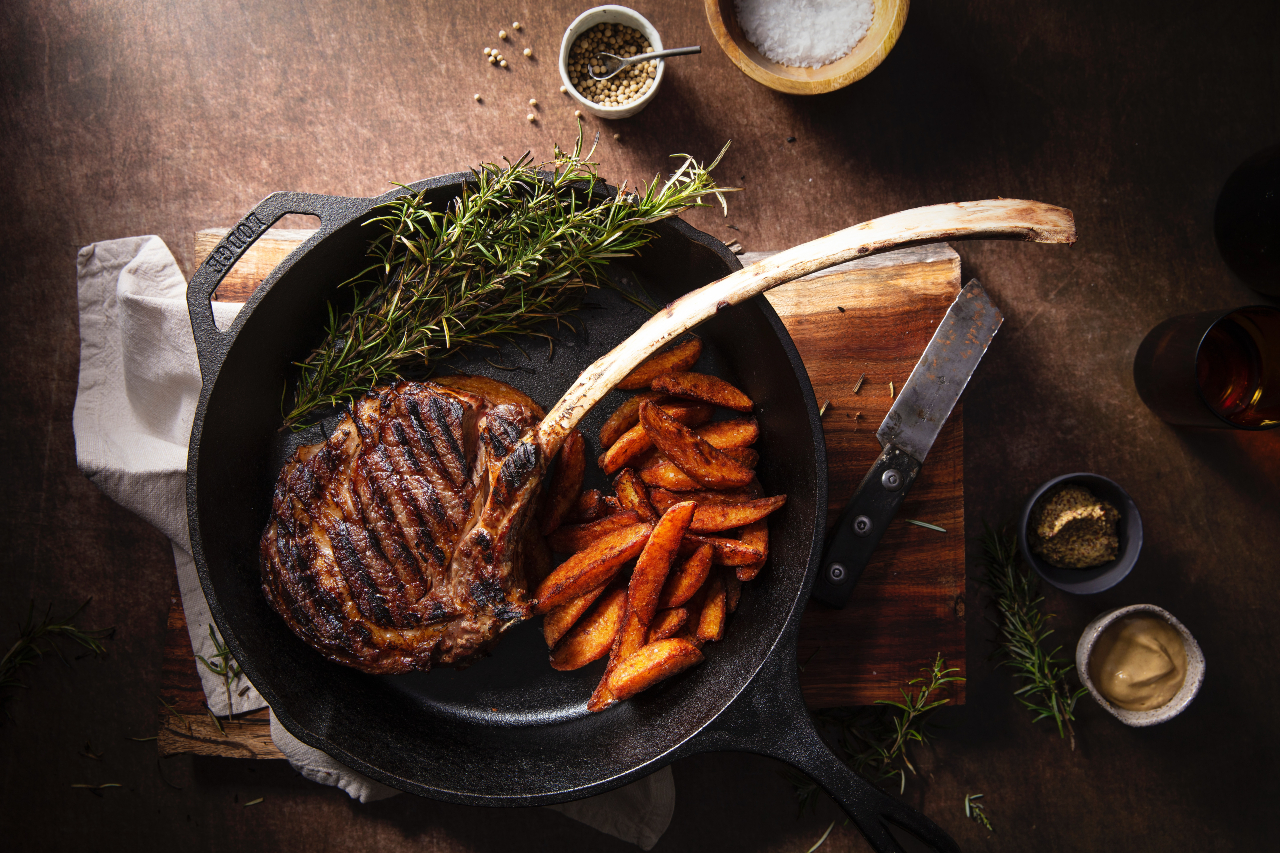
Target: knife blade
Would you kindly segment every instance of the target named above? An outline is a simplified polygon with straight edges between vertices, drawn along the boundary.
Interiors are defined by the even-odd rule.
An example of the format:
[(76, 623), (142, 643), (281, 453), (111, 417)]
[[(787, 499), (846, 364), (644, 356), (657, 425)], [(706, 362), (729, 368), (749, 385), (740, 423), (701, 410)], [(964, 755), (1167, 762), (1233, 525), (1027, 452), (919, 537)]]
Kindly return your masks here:
[(810, 597), (834, 607), (843, 607), (874, 550), (916, 478), (929, 451), (1004, 319), (1002, 315), (976, 278), (964, 287), (945, 315), (876, 434), (883, 450), (840, 515), (831, 537)]

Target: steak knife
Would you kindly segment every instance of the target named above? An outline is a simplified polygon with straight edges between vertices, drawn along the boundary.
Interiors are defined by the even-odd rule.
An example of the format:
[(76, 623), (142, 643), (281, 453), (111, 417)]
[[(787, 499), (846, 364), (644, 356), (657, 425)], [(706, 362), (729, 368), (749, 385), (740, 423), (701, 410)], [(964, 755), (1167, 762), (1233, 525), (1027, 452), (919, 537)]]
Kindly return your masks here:
[(830, 540), (810, 597), (834, 607), (843, 607), (872, 554), (916, 478), (929, 451), (1004, 318), (976, 278), (964, 287), (945, 315), (876, 434), (883, 450), (842, 512)]

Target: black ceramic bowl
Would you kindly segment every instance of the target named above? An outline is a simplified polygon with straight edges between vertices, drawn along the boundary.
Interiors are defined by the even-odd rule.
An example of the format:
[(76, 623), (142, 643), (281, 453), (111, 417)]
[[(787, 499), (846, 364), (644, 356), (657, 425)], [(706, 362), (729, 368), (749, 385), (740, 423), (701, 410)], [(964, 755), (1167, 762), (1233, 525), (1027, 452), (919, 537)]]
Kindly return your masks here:
[[(1019, 545), (1024, 558), (1045, 581), (1062, 590), (1077, 594), (1090, 594), (1100, 592), (1115, 586), (1129, 574), (1137, 560), (1143, 541), (1142, 522), (1136, 505), (1125, 490), (1108, 478), (1089, 473), (1073, 473), (1054, 478), (1041, 485), (1026, 501), (1019, 520)], [(1099, 499), (1109, 502), (1120, 511), (1120, 519), (1118, 524), (1119, 554), (1117, 558), (1101, 565), (1084, 569), (1059, 568), (1048, 563), (1032, 552), (1028, 539), (1028, 530), (1031, 513), (1037, 502), (1049, 491), (1064, 484), (1075, 484), (1085, 487)]]

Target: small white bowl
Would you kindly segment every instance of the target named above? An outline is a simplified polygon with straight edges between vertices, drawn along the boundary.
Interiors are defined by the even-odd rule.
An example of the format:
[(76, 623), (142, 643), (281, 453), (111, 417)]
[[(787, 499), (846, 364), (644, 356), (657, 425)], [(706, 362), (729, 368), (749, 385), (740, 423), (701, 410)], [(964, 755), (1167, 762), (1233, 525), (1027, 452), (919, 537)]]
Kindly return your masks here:
[(581, 109), (601, 118), (610, 119), (620, 119), (629, 117), (641, 111), (655, 96), (664, 77), (665, 61), (658, 58), (657, 71), (649, 91), (639, 98), (620, 107), (608, 107), (593, 102), (582, 96), (570, 81), (567, 64), (570, 49), (578, 37), (591, 28), (602, 23), (621, 24), (637, 30), (642, 33), (655, 52), (664, 48), (658, 32), (648, 20), (634, 10), (619, 5), (605, 5), (590, 9), (578, 16), (565, 31), (559, 52), (559, 73), (569, 95), (579, 104)]
[[(1154, 605), (1138, 604), (1111, 610), (1095, 618), (1084, 630), (1077, 645), (1076, 656), (1076, 671), (1082, 682), (1096, 701), (1105, 709), (1122, 722), (1132, 727), (1144, 727), (1164, 722), (1178, 715), (1196, 696), (1204, 679), (1205, 663), (1201, 649), (1185, 626), (1165, 610)], [(1122, 709), (1112, 704), (1098, 691), (1089, 674), (1088, 662), (1098, 638), (1105, 629), (1118, 619), (1133, 613), (1150, 613), (1164, 620), (1180, 634), (1186, 651), (1187, 669), (1183, 686), (1171, 700), (1161, 707), (1145, 711), (1133, 711)]]

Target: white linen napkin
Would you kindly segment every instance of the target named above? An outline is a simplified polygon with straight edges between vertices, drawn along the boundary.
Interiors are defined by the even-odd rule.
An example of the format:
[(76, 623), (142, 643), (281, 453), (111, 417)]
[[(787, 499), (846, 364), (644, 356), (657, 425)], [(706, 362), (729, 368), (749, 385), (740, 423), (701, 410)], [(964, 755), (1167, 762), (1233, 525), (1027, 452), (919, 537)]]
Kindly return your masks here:
[[(153, 235), (94, 243), (79, 250), (77, 265), (81, 360), (73, 423), (78, 467), (102, 491), (161, 530), (171, 542), (188, 629), (195, 654), (213, 661), (217, 653), (211, 632), (212, 620), (190, 552), (185, 500), (186, 455), (201, 383), (186, 301), (187, 283), (166, 244)], [(550, 808), (649, 851), (669, 825), (674, 809), (674, 783), (669, 767), (626, 787), (587, 799)], [(311, 780), (339, 788), (364, 803), (399, 793), (343, 765), (292, 737), (271, 715), (272, 739), (297, 770)], [(232, 689), (229, 702), (223, 679), (194, 661), (211, 711), (218, 715), (251, 711), (267, 704), (244, 676)], [(233, 320), (241, 305), (215, 302), (213, 308), (218, 327), (225, 328)]]

